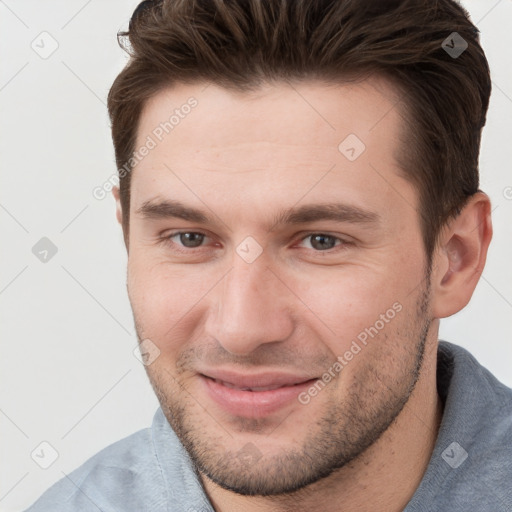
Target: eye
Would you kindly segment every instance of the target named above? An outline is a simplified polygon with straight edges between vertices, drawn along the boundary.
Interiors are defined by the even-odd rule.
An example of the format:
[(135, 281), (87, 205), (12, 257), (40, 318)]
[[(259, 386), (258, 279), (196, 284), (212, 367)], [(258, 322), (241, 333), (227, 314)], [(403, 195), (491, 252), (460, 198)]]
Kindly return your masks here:
[[(190, 252), (201, 247), (204, 241), (209, 238), (206, 234), (199, 232), (184, 232), (180, 231), (164, 235), (161, 240), (164, 244), (171, 245), (177, 252)], [(309, 241), (309, 248), (317, 252), (328, 252), (337, 247), (338, 249), (343, 250), (350, 244), (350, 242), (335, 236), (325, 233), (309, 233), (300, 239), (300, 243), (305, 243)]]
[[(310, 233), (301, 239), (302, 242), (310, 240), (310, 247), (318, 252), (325, 252), (330, 250), (336, 247), (348, 245), (348, 242), (332, 235), (324, 233)], [(336, 241), (340, 242), (337, 245)]]
[[(194, 249), (200, 247), (205, 238), (208, 238), (205, 234), (197, 232), (178, 232), (174, 233), (171, 233), (163, 237), (164, 242), (174, 246), (178, 246), (178, 251), (180, 247), (184, 247), (186, 251), (186, 249)], [(176, 238), (176, 241), (172, 240)]]

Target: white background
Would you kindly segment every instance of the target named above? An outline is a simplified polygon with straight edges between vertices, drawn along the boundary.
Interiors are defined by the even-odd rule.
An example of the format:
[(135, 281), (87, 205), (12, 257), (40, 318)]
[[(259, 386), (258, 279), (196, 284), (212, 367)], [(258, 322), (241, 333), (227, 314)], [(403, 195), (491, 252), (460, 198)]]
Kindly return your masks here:
[[(92, 191), (116, 171), (105, 100), (112, 82), (127, 60), (116, 41), (116, 31), (126, 28), (137, 1), (65, 0), (47, 2), (0, 0), (0, 127), (0, 160), (1, 164), (0, 221), (2, 232), (0, 295), (2, 341), (0, 415), (1, 438), (0, 511), (16, 511), (28, 506), (51, 484), (72, 471), (100, 449), (148, 425), (158, 405), (141, 364), (132, 354), (136, 341), (126, 289), (126, 257), (121, 231), (114, 218), (114, 203), (110, 196), (102, 201), (93, 198)], [(469, 307), (443, 322), (440, 337), (466, 347), (503, 382), (512, 387), (512, 269), (512, 200), (506, 198), (507, 187), (512, 187), (512, 68), (510, 64), (512, 0), (470, 0), (463, 2), (479, 29), (493, 77), (493, 93), (481, 151), (481, 188), (491, 196), (495, 232), (486, 267)], [(60, 455), (46, 471), (33, 462), (31, 453), (43, 441), (49, 442)], [(44, 30), (50, 33), (60, 46), (45, 60), (30, 47)], [(42, 264), (32, 252), (32, 247), (45, 235), (59, 248), (52, 260)]]

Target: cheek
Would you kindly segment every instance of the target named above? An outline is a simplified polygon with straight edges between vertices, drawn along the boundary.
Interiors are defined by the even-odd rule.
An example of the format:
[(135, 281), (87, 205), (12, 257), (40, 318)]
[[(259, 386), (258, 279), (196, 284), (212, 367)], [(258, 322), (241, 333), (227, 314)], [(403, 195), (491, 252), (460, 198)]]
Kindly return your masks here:
[(135, 256), (128, 261), (128, 292), (139, 335), (152, 340), (162, 352), (171, 352), (186, 343), (190, 337), (190, 330), (199, 324), (198, 317), (202, 301), (215, 284), (212, 276), (205, 276), (204, 273), (193, 272), (186, 266), (171, 265)]
[(291, 286), (302, 301), (296, 304), (302, 308), (301, 321), (307, 323), (309, 328), (314, 330), (319, 338), (324, 340), (334, 354), (340, 355), (351, 349), (352, 343), (357, 340), (362, 347), (376, 340), (383, 340), (397, 330), (405, 311), (412, 306), (411, 301), (415, 295), (410, 293), (412, 288), (411, 283), (419, 284), (425, 275), (417, 268), (412, 270), (410, 264), (387, 267), (346, 268), (343, 272), (332, 272), (332, 277), (326, 279), (312, 278), (295, 280), (295, 286)]
[(312, 277), (305, 280), (301, 277), (296, 280), (297, 295), (319, 318), (324, 320), (330, 326), (335, 329), (351, 323), (357, 325), (359, 321), (374, 313), (386, 302), (389, 290), (384, 270), (374, 269), (369, 267), (359, 268), (354, 266), (332, 272), (324, 279), (315, 279), (314, 273), (310, 273)]

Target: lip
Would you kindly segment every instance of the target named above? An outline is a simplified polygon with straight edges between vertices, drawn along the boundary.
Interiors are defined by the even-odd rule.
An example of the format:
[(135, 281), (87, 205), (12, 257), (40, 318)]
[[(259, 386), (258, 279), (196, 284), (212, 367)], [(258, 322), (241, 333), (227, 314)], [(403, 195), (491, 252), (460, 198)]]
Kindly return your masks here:
[[(298, 395), (310, 386), (318, 378), (307, 376), (302, 376), (283, 373), (269, 372), (250, 375), (243, 375), (227, 370), (208, 370), (198, 376), (207, 395), (219, 406), (225, 411), (233, 415), (256, 418), (266, 416), (275, 412), (293, 402), (297, 403)], [(247, 388), (257, 388), (252, 391)]]

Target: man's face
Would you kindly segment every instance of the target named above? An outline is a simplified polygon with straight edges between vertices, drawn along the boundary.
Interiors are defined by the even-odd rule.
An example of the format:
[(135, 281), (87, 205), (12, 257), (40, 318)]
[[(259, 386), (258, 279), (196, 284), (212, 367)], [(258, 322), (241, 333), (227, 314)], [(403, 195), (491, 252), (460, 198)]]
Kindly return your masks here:
[[(402, 119), (393, 106), (395, 99), (389, 85), (378, 81), (328, 87), (317, 82), (264, 87), (253, 93), (233, 93), (213, 85), (179, 85), (159, 93), (146, 104), (139, 127), (136, 149), (146, 144), (151, 148), (133, 171), (130, 215), (128, 289), (138, 335), (151, 355), (146, 370), (168, 420), (201, 471), (223, 487), (245, 494), (275, 494), (292, 491), (324, 477), (365, 451), (400, 413), (418, 378), (429, 322), (427, 266), (417, 213), (418, 193), (401, 177), (394, 158)], [(172, 202), (201, 211), (204, 217), (173, 216)], [(162, 132), (162, 124), (178, 109), (177, 118)], [(315, 210), (330, 205), (331, 217)], [(182, 107), (193, 96), (193, 108)]]

